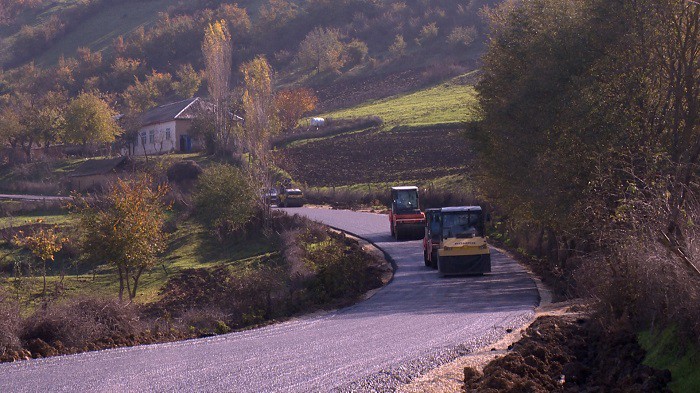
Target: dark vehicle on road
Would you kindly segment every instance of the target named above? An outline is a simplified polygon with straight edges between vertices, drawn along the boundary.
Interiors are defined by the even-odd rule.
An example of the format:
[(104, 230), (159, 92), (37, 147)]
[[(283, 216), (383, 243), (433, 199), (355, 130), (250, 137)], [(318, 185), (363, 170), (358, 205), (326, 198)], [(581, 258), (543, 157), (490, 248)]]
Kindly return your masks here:
[(263, 189), (260, 191), (264, 194), (265, 202), (269, 205), (277, 205), (278, 203), (278, 192), (275, 188), (272, 188), (268, 189)]
[(425, 266), (428, 266), (433, 268), (437, 268), (437, 251), (439, 247), (441, 238), (440, 225), (440, 208), (431, 208), (425, 210), (425, 217), (426, 221), (423, 241), (424, 257)]
[(420, 210), (418, 194), (418, 188), (414, 186), (391, 187), (391, 196), (392, 202), (390, 214), (389, 213), (391, 235), (397, 240), (401, 240), (407, 237), (418, 239), (424, 233), (425, 215)]
[[(491, 272), (491, 257), (489, 248), (486, 242), (483, 209), (478, 206), (463, 206), (461, 207), (446, 207), (441, 209), (439, 214), (440, 218), (439, 223), (440, 240), (436, 255), (437, 259), (436, 263), (439, 275), (476, 274), (482, 274)], [(431, 258), (430, 263), (433, 263)]]

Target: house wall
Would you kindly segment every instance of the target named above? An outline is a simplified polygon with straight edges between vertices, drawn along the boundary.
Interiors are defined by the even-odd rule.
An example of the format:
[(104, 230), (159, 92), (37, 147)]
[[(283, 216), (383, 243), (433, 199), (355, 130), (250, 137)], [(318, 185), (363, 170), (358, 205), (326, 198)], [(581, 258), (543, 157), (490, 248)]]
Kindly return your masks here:
[(163, 154), (179, 150), (178, 147), (177, 125), (178, 121), (171, 121), (169, 122), (154, 124), (142, 127), (139, 131), (136, 142), (133, 154), (142, 156), (146, 154), (151, 155)]
[(75, 191), (83, 192), (90, 191), (96, 191), (105, 190), (112, 182), (116, 181), (117, 175), (111, 172), (110, 174), (79, 176), (70, 178), (70, 190)]
[[(133, 153), (132, 155), (143, 156), (144, 152), (149, 155), (156, 155), (174, 152), (186, 152), (187, 146), (181, 145), (182, 137), (190, 137), (190, 143), (191, 151), (196, 151), (201, 149), (200, 143), (190, 134), (191, 126), (191, 120), (174, 120), (169, 122), (155, 124), (143, 127), (139, 131)], [(170, 130), (170, 139), (167, 138), (167, 130)], [(145, 136), (145, 144), (142, 142)], [(151, 139), (151, 131), (153, 135)]]

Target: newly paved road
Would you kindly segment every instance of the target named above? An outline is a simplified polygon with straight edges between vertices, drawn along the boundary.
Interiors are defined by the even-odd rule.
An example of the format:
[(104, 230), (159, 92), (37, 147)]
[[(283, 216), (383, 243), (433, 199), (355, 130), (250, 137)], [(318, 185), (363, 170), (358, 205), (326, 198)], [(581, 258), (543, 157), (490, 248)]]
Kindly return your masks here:
[(190, 341), (126, 348), (0, 365), (0, 392), (27, 391), (94, 391), (105, 392), (128, 391), (181, 391), (298, 392), (339, 390), (368, 391), (388, 391), (394, 386), (471, 350), (497, 340), (507, 329), (516, 327), (531, 318), (539, 299), (535, 284), (517, 263), (501, 254), (493, 253), (493, 273), (482, 277), (439, 278), (436, 272), (423, 266), (420, 241), (393, 242), (388, 233), (388, 218), (384, 215), (310, 208), (288, 209), (371, 240), (391, 255), (398, 267), (393, 281), (370, 299), (348, 308), (318, 316), (308, 317), (255, 330)]

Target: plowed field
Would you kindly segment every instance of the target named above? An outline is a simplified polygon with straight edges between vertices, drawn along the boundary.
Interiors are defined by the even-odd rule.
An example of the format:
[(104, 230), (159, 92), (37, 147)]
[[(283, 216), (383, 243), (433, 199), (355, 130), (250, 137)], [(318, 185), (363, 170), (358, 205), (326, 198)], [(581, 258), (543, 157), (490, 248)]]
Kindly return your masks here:
[(473, 154), (468, 141), (458, 130), (433, 129), (423, 129), (414, 131), (371, 131), (342, 135), (286, 148), (280, 151), (281, 166), (290, 173), (297, 182), (305, 183), (311, 186), (335, 186), (382, 182), (392, 182), (406, 180), (429, 180), (464, 172), (466, 166), (472, 162)]

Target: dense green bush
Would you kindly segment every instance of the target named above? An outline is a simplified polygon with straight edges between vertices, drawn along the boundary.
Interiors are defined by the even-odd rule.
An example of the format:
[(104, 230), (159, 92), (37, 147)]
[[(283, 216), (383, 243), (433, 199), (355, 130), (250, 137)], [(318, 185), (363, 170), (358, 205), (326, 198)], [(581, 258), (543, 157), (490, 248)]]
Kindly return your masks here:
[(240, 170), (230, 165), (224, 164), (216, 164), (204, 170), (199, 177), (197, 187), (193, 196), (195, 217), (203, 224), (217, 233), (221, 239), (232, 232), (241, 230), (250, 222), (254, 215), (254, 193), (248, 180)]
[(320, 305), (330, 303), (336, 300), (350, 300), (372, 288), (381, 285), (376, 280), (375, 272), (371, 268), (372, 262), (371, 257), (361, 251), (358, 244), (344, 235), (332, 232), (328, 232), (321, 227), (311, 225), (303, 230), (298, 232), (297, 241), (303, 251), (301, 256), (309, 271), (306, 276), (304, 294), (308, 303)]

